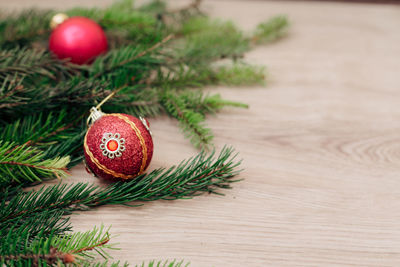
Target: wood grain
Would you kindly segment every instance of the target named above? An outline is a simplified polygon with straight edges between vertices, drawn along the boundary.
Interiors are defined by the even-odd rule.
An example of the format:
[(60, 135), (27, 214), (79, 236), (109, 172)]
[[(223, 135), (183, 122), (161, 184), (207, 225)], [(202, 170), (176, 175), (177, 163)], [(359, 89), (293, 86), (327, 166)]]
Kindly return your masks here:
[[(267, 87), (235, 88), (209, 88), (213, 92), (219, 92), (226, 98), (251, 104), (248, 110), (228, 109), (207, 120), (216, 135), (215, 143), (220, 149), (225, 143), (235, 146), (244, 160), (243, 182), (239, 183), (223, 197), (208, 195), (189, 200), (149, 203), (139, 208), (117, 207), (105, 207), (73, 216), (72, 221), (76, 230), (88, 230), (95, 224), (112, 225), (112, 233), (121, 250), (112, 252), (116, 259), (126, 260), (133, 264), (152, 259), (186, 259), (193, 266), (400, 266), (400, 59), (400, 6), (385, 5), (302, 2), (226, 1), (208, 1), (204, 4), (213, 16), (233, 20), (249, 32), (258, 23), (272, 15), (279, 13), (288, 14), (292, 24), (289, 36), (282, 41), (266, 46), (257, 47), (245, 57), (250, 62), (268, 66), (269, 75)], [(150, 120), (155, 138), (155, 154), (151, 167), (168, 166), (197, 153), (181, 135), (175, 121), (165, 117)], [(93, 181), (81, 165), (73, 169), (72, 181)], [(14, 0), (0, 5), (7, 8), (20, 7), (32, 1)], [(43, 6), (60, 6), (59, 1), (37, 0), (37, 4)], [(80, 1), (70, 1), (68, 5), (80, 4)], [(111, 1), (97, 1), (102, 5)], [(88, 6), (96, 1), (87, 1)]]

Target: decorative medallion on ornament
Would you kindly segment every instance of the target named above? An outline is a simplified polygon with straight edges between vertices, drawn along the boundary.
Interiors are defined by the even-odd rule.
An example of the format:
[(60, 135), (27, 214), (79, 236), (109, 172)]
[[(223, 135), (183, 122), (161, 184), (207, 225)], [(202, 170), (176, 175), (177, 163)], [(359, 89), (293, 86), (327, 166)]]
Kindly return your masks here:
[(125, 151), (125, 139), (121, 137), (119, 133), (114, 133), (116, 134), (110, 133), (105, 133), (102, 138), (102, 143), (100, 144), (100, 148), (102, 151), (103, 155), (108, 157), (108, 158), (112, 159), (116, 157), (120, 157), (122, 156), (122, 152)]

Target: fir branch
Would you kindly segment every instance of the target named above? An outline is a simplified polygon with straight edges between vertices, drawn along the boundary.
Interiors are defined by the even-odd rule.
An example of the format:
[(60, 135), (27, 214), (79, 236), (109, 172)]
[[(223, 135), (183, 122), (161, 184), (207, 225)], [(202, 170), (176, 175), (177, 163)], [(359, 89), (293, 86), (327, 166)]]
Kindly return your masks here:
[(20, 217), (14, 220), (13, 224), (0, 224), (0, 240), (4, 238), (12, 231), (15, 235), (22, 235), (26, 232), (32, 239), (40, 234), (43, 237), (47, 237), (53, 234), (58, 235), (64, 234), (71, 230), (68, 217), (64, 217), (64, 212), (59, 210), (53, 210), (51, 211), (45, 211), (41, 213), (33, 214), (30, 216), (24, 217)]
[(93, 230), (82, 233), (78, 232), (69, 235), (57, 236), (53, 242), (53, 246), (57, 248), (59, 251), (76, 255), (90, 256), (90, 254), (86, 254), (90, 251), (99, 251), (99, 254), (107, 259), (110, 256), (103, 249), (111, 249), (114, 247), (112, 245), (108, 244), (110, 240), (109, 229), (104, 229), (103, 224), (98, 228), (94, 226)]
[(86, 130), (86, 124), (82, 121), (86, 114), (84, 113), (79, 114), (75, 111), (68, 110), (64, 108), (58, 112), (42, 112), (23, 117), (13, 122), (0, 127), (0, 140), (18, 143), (19, 145), (32, 146), (43, 151), (43, 159), (51, 159), (57, 157), (61, 157), (69, 155), (71, 160), (68, 166), (70, 167), (81, 160), (82, 156), (79, 150), (82, 146), (82, 140)]
[(119, 67), (127, 64), (149, 53), (150, 53), (166, 43), (174, 37), (172, 34), (170, 34), (162, 40), (156, 44), (145, 50), (141, 52), (135, 56), (126, 60), (121, 62), (117, 65), (114, 67)]
[(248, 51), (250, 49), (248, 40), (242, 32), (231, 22), (223, 22), (216, 20), (211, 20), (206, 17), (195, 17), (186, 22), (182, 27), (180, 34), (185, 36), (183, 47), (178, 53), (177, 57), (178, 61), (183, 61), (191, 65), (196, 65), (207, 64), (213, 61), (225, 58), (230, 58), (234, 59), (242, 57), (244, 52)]
[(77, 70), (70, 64), (65, 64), (65, 61), (58, 60), (45, 50), (30, 49), (17, 47), (9, 50), (0, 50), (0, 82), (3, 82), (9, 75), (12, 76), (18, 75), (25, 78), (34, 75), (46, 77), (54, 80), (59, 79), (63, 76), (69, 77), (70, 75)]
[(23, 116), (30, 115), (34, 112), (39, 112), (45, 110), (57, 109), (60, 110), (66, 107), (74, 108), (77, 111), (82, 110), (86, 111), (97, 102), (101, 101), (106, 96), (110, 93), (109, 89), (109, 83), (106, 81), (95, 80), (77, 76), (75, 76), (70, 79), (56, 84), (37, 85), (31, 84), (23, 84), (22, 81), (6, 79), (9, 82), (3, 82), (3, 88), (0, 88), (0, 96), (3, 91), (5, 95), (16, 85), (23, 85), (21, 89), (16, 91), (10, 96), (0, 102), (0, 116), (8, 121), (12, 121), (17, 118)]
[[(67, 264), (75, 261), (75, 258), (71, 255), (67, 253), (61, 253), (55, 248), (51, 248), (47, 250), (40, 250), (36, 253), (32, 253), (12, 255), (0, 255), (0, 263), (9, 266), (54, 266), (60, 262)], [(44, 242), (39, 244), (46, 247), (49, 245)]]
[(167, 6), (165, 2), (161, 0), (154, 0), (140, 6), (138, 9), (138, 11), (145, 13), (156, 14), (161, 14), (165, 12), (166, 12), (166, 10)]
[(155, 0), (142, 8), (135, 8), (132, 1), (116, 1), (114, 4), (104, 9), (92, 8), (77, 8), (67, 11), (67, 14), (71, 16), (81, 16), (88, 17), (98, 22), (107, 32), (108, 40), (111, 48), (120, 48), (120, 47), (133, 42), (136, 44), (148, 44), (149, 46), (160, 41), (167, 33), (165, 27), (153, 12), (155, 12), (156, 4), (159, 11), (163, 10), (162, 6), (157, 4)]
[(150, 82), (150, 86), (164, 87), (169, 87), (182, 90), (189, 88), (200, 88), (209, 85), (229, 85), (233, 86), (256, 85), (265, 85), (265, 67), (255, 66), (237, 62), (233, 64), (218, 66), (190, 66), (183, 64), (179, 64), (176, 66), (170, 67), (166, 70), (158, 71), (157, 78)]
[(100, 20), (101, 25), (107, 29), (116, 29), (120, 30), (126, 27), (139, 29), (142, 33), (146, 28), (148, 29), (154, 27), (157, 21), (155, 17), (151, 13), (147, 12), (143, 12), (143, 10), (137, 9), (134, 8), (133, 1), (129, 0), (130, 1), (117, 1), (110, 6), (104, 10), (102, 18)]
[(0, 183), (0, 200), (3, 201), (10, 201), (8, 200), (17, 194), (22, 192), (23, 188), (20, 184), (19, 186), (6, 184), (7, 185), (3, 184)]
[(51, 246), (54, 235), (50, 235), (49, 237), (43, 237), (40, 232), (35, 238), (26, 231), (16, 234), (10, 231), (7, 236), (0, 240), (0, 264), (10, 266), (44, 266), (49, 265), (51, 266), (60, 261), (68, 262), (71, 257), (67, 256), (66, 253), (59, 252), (56, 248)]
[[(33, 145), (59, 133), (65, 131), (74, 126), (73, 118), (77, 118), (75, 114), (69, 115), (68, 111), (64, 108), (58, 112), (42, 112), (23, 117), (14, 121), (13, 123), (7, 124), (0, 128), (0, 140), (9, 141), (13, 141), (22, 144)], [(82, 120), (82, 117), (78, 118)]]
[(158, 15), (160, 19), (167, 27), (176, 31), (181, 27), (181, 25), (189, 20), (194, 17), (203, 16), (204, 16), (204, 13), (200, 10), (200, 6), (202, 2), (202, 0), (193, 0), (192, 2), (185, 6), (175, 9), (167, 9), (163, 12), (160, 12)]
[[(0, 241), (0, 263), (12, 264), (21, 263), (26, 264), (41, 265), (44, 263), (51, 265), (61, 262), (65, 264), (70, 263), (84, 263), (93, 258), (93, 254), (88, 254), (89, 251), (94, 250), (107, 259), (109, 256), (105, 253), (105, 249), (111, 249), (114, 247), (107, 244), (109, 240), (109, 235), (108, 230), (104, 230), (103, 225), (99, 228), (95, 227), (93, 230), (82, 233), (78, 232), (73, 234), (57, 236), (53, 233), (47, 236), (40, 232), (37, 236), (33, 237), (26, 231), (16, 234), (11, 232)], [(7, 246), (9, 239), (14, 239), (13, 245)], [(22, 242), (25, 240), (32, 240), (29, 242)]]
[(168, 113), (179, 121), (181, 127), (186, 137), (190, 139), (191, 142), (195, 147), (200, 148), (208, 149), (213, 137), (212, 133), (210, 129), (205, 127), (204, 123), (205, 117), (200, 113), (188, 108), (188, 106), (185, 100), (188, 100), (183, 95), (179, 95), (171, 91), (167, 91), (164, 95), (163, 100), (163, 104)]
[(43, 187), (37, 191), (33, 191), (18, 194), (13, 197), (6, 203), (0, 203), (0, 223), (5, 224), (10, 224), (17, 218), (28, 216), (35, 214), (53, 210), (62, 210), (67, 214), (77, 210), (85, 210), (99, 206), (111, 204), (126, 204), (133, 201), (152, 201), (160, 199), (169, 200), (189, 198), (200, 194), (206, 192), (219, 194), (217, 188), (230, 188), (231, 183), (238, 180), (231, 179), (241, 171), (237, 169), (240, 163), (234, 161), (236, 155), (232, 155), (234, 150), (230, 148), (224, 148), (217, 157), (214, 152), (207, 155), (203, 152), (199, 153), (196, 157), (183, 161), (177, 166), (172, 167), (168, 169), (157, 169), (148, 174), (142, 175), (128, 182), (121, 182), (115, 183), (105, 188), (91, 184), (77, 183), (79, 184), (60, 184), (47, 187)]
[(164, 113), (163, 107), (160, 102), (160, 88), (152, 87), (146, 87), (146, 85), (138, 84), (131, 86), (126, 86), (116, 95), (108, 101), (106, 105), (103, 106), (103, 110), (106, 112), (121, 112), (131, 114), (135, 116), (142, 116), (144, 117), (149, 116), (153, 117)]
[(222, 66), (218, 68), (215, 72), (215, 78), (218, 83), (222, 85), (238, 86), (261, 85), (265, 85), (265, 78), (266, 74), (265, 67), (261, 66), (257, 66), (240, 63), (236, 63), (229, 66)]
[(0, 182), (6, 184), (16, 182), (16, 183), (40, 181), (50, 178), (56, 177), (60, 178), (66, 176), (68, 173), (66, 167), (70, 160), (68, 156), (62, 158), (58, 157), (51, 159), (44, 159), (44, 153), (36, 148), (28, 147), (25, 145), (17, 145), (12, 142), (8, 142), (0, 141)]
[(183, 63), (174, 65), (159, 69), (155, 78), (148, 85), (161, 88), (172, 88), (182, 90), (189, 88), (200, 88), (211, 84), (216, 83), (214, 74), (212, 70), (208, 67), (204, 68), (200, 67), (189, 66)]
[(17, 94), (25, 89), (22, 83), (23, 79), (19, 77), (13, 76), (8, 76), (6, 77), (5, 77), (1, 85), (0, 90), (0, 111), (3, 109), (12, 109), (16, 107), (21, 105), (25, 105), (29, 100), (30, 99), (24, 96), (20, 96)]
[(248, 108), (248, 105), (239, 102), (224, 100), (220, 94), (216, 94), (212, 95), (197, 91), (189, 91), (181, 93), (181, 97), (185, 99), (187, 108), (191, 109), (205, 116), (207, 114), (214, 114), (223, 108), (228, 106), (242, 108)]
[(31, 9), (20, 12), (17, 15), (13, 14), (2, 14), (0, 21), (0, 47), (6, 49), (13, 48), (19, 46), (25, 46), (29, 45), (34, 41), (47, 36), (50, 30), (48, 26), (50, 21), (51, 17), (54, 13), (47, 10), (43, 10)]
[[(106, 188), (82, 183), (71, 185), (62, 184), (41, 188), (38, 192), (33, 191), (17, 194), (7, 202), (3, 201), (0, 206), (0, 225), (11, 225), (17, 220), (23, 220), (28, 217), (39, 216), (47, 219), (46, 212), (59, 212), (65, 215), (75, 210), (83, 210), (107, 204), (126, 204), (132, 201), (151, 201), (159, 199), (171, 200), (175, 199), (186, 198), (197, 195), (203, 192), (217, 193), (216, 188), (228, 188), (234, 180), (230, 179), (240, 171), (236, 169), (239, 163), (233, 161), (232, 149), (224, 149), (216, 159), (212, 153), (208, 157), (203, 153), (178, 165), (167, 170), (159, 169), (147, 175), (143, 175), (132, 181), (116, 183)], [(95, 250), (107, 258), (107, 254), (101, 249), (110, 247), (106, 244), (110, 241), (108, 235), (96, 229), (86, 234), (78, 234), (58, 236), (41, 231), (33, 238), (28, 228), (20, 227), (19, 231), (8, 231), (7, 235), (0, 242), (0, 262), (5, 263), (28, 262), (38, 264), (42, 262), (49, 264), (73, 262), (80, 256), (89, 257), (88, 251)], [(8, 243), (13, 240), (12, 246)], [(25, 240), (31, 240), (26, 244)]]
[(71, 17), (80, 16), (89, 18), (97, 22), (99, 22), (104, 14), (104, 10), (96, 7), (83, 7), (77, 6), (70, 9), (66, 10), (65, 9), (65, 14), (69, 17)]
[(279, 15), (272, 18), (265, 22), (258, 25), (254, 34), (252, 38), (252, 42), (256, 44), (259, 44), (271, 42), (276, 40), (286, 35), (289, 27), (289, 22), (286, 16), (282, 15)]
[[(166, 37), (162, 40), (154, 45), (148, 48), (141, 51), (136, 47), (127, 47), (118, 51), (114, 53), (109, 53), (108, 56), (99, 59), (95, 61), (92, 68), (91, 67), (91, 72), (94, 73), (93, 77), (97, 78), (103, 75), (121, 67), (127, 67), (131, 63), (144, 56), (152, 52), (169, 41), (169, 40), (173, 38), (172, 34)], [(103, 60), (109, 61), (112, 64), (105, 64)], [(103, 67), (108, 65), (109, 67), (105, 68)]]
[(70, 161), (66, 167), (70, 168), (78, 163), (83, 159), (83, 155), (81, 149), (83, 144), (83, 140), (86, 130), (86, 129), (83, 123), (80, 123), (83, 125), (77, 126), (69, 131), (63, 131), (56, 135), (51, 138), (52, 142), (48, 138), (49, 144), (40, 144), (40, 146), (35, 145), (42, 148), (44, 153), (43, 157), (46, 159), (68, 155), (70, 156)]

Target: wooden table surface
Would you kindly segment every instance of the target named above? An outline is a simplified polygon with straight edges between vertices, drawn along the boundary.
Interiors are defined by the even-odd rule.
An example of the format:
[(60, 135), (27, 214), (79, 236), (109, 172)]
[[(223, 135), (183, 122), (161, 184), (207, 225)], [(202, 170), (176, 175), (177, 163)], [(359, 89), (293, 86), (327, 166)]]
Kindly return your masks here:
[[(305, 2), (228, 1), (208, 1), (204, 2), (204, 8), (214, 16), (233, 20), (248, 32), (258, 23), (275, 14), (287, 14), (292, 24), (289, 36), (280, 42), (256, 48), (245, 57), (249, 62), (267, 66), (269, 73), (267, 87), (231, 88), (211, 88), (210, 92), (220, 92), (225, 98), (250, 103), (249, 110), (228, 109), (207, 120), (215, 134), (215, 142), (218, 148), (230, 143), (240, 152), (245, 170), (241, 176), (244, 180), (225, 192), (225, 196), (206, 195), (194, 199), (169, 202), (153, 202), (139, 208), (109, 206), (72, 216), (72, 220), (75, 230), (90, 230), (94, 224), (112, 225), (111, 231), (121, 250), (112, 252), (115, 258), (135, 264), (154, 259), (186, 259), (193, 266), (400, 266), (400, 23), (400, 6), (385, 5)], [(197, 152), (181, 134), (176, 122), (166, 117), (150, 119), (155, 143), (155, 152), (151, 168), (174, 165)], [(11, 8), (34, 4), (47, 7), (61, 6), (61, 2), (46, 0), (15, 0), (9, 2), (1, 1), (0, 7)], [(79, 165), (73, 171), (72, 181), (94, 181)], [(112, 1), (91, 1), (82, 3), (86, 5), (104, 5)], [(62, 3), (63, 7), (83, 4), (77, 0)]]

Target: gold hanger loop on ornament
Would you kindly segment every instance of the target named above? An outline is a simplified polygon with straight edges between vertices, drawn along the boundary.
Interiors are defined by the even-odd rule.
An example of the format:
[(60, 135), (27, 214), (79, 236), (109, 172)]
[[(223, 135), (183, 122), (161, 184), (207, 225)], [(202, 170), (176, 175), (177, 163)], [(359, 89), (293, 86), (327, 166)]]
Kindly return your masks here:
[(91, 114), (89, 116), (87, 120), (87, 126), (89, 126), (95, 122), (98, 119), (104, 115), (104, 114), (100, 109), (101, 106), (118, 92), (123, 88), (121, 87), (111, 93), (99, 103), (96, 107), (92, 107), (90, 110)]
[(103, 116), (105, 114), (99, 109), (96, 108), (98, 107), (92, 107), (90, 110), (91, 113), (90, 114), (87, 120), (87, 126), (89, 126), (95, 122), (97, 120)]
[[(117, 93), (123, 89), (123, 86), (118, 88), (112, 92), (105, 98), (95, 107), (91, 107), (90, 112), (91, 112), (87, 120), (87, 126), (89, 126), (94, 123), (97, 119), (101, 118), (104, 114), (100, 109), (100, 107)], [(149, 131), (150, 135), (152, 135), (149, 125), (147, 121), (144, 117), (140, 116), (139, 117), (139, 118), (147, 130)]]
[(118, 88), (112, 92), (98, 104), (95, 108), (99, 110), (100, 110), (100, 107), (111, 98), (124, 87), (119, 87), (121, 88)]

